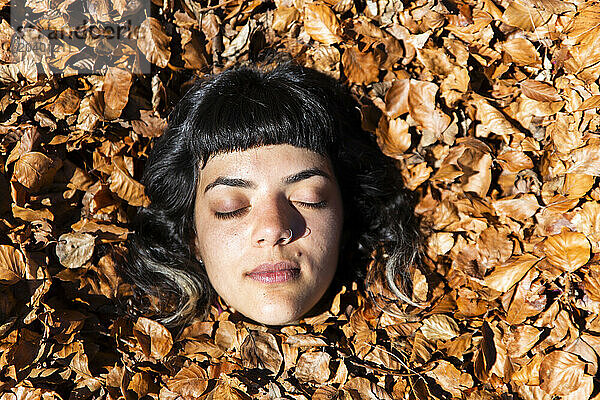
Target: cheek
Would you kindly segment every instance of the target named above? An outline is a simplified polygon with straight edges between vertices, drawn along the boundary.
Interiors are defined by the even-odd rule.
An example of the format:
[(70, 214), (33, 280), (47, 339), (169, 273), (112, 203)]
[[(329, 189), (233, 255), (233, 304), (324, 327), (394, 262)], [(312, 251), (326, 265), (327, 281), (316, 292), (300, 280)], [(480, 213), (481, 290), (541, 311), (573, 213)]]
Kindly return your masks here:
[(312, 242), (311, 246), (314, 246), (313, 250), (317, 250), (323, 259), (333, 258), (337, 261), (337, 255), (339, 248), (343, 221), (341, 216), (337, 213), (331, 213), (326, 216), (322, 216), (315, 218), (311, 221), (307, 221), (307, 224), (311, 230)]
[(239, 230), (225, 228), (212, 219), (200, 216), (196, 221), (196, 246), (197, 256), (203, 260), (207, 266), (215, 264), (210, 261), (217, 260), (225, 261), (237, 253), (233, 250), (239, 247), (240, 234)]

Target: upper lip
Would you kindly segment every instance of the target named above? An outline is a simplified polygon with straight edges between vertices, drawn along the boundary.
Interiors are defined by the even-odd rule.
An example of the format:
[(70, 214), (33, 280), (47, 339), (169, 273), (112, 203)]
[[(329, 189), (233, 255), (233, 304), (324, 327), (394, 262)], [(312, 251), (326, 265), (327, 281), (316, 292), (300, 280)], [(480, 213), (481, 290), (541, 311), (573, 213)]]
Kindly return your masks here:
[(279, 261), (272, 263), (265, 263), (261, 264), (257, 267), (247, 273), (250, 274), (254, 274), (267, 273), (286, 270), (297, 269), (301, 269), (297, 262), (289, 261)]

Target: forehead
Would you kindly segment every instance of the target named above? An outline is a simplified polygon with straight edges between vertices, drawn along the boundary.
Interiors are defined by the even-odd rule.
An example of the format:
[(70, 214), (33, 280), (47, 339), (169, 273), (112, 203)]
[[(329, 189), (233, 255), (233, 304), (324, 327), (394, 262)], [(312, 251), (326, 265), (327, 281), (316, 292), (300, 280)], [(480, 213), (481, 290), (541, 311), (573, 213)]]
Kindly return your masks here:
[(278, 180), (282, 178), (309, 168), (319, 168), (334, 178), (333, 170), (329, 158), (307, 149), (295, 147), (287, 144), (261, 146), (245, 150), (218, 154), (210, 158), (200, 173), (200, 185), (206, 184), (217, 177), (228, 176), (256, 181), (267, 180)]

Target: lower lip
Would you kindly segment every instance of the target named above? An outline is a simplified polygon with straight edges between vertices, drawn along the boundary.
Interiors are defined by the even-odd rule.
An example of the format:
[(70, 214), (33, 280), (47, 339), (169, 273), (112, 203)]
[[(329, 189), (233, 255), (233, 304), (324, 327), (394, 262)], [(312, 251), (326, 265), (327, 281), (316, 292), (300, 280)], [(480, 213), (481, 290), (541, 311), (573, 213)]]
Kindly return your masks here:
[(271, 271), (267, 272), (253, 273), (247, 275), (252, 279), (264, 283), (280, 283), (292, 280), (298, 278), (300, 275), (300, 269), (287, 269), (285, 270)]

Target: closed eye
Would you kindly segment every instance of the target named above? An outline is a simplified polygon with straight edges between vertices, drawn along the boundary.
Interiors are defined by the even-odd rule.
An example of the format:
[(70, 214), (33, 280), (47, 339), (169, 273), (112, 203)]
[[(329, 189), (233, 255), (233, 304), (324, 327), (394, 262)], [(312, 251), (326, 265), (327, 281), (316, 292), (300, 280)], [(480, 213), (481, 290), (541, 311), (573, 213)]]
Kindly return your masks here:
[[(243, 216), (247, 212), (249, 207), (245, 207), (234, 211), (228, 212), (215, 212), (214, 214), (216, 218), (225, 220)], [(327, 201), (324, 200), (319, 202), (314, 203), (308, 202), (302, 202), (300, 201), (294, 202), (304, 208), (313, 209), (324, 209), (327, 205)]]
[(225, 219), (223, 220), (239, 217), (245, 214), (247, 211), (249, 207), (245, 207), (231, 212), (215, 212), (214, 214), (216, 218), (221, 219)]
[(314, 203), (306, 202), (295, 202), (298, 204), (302, 207), (313, 209), (321, 209), (326, 207), (327, 203), (325, 200), (322, 201)]

